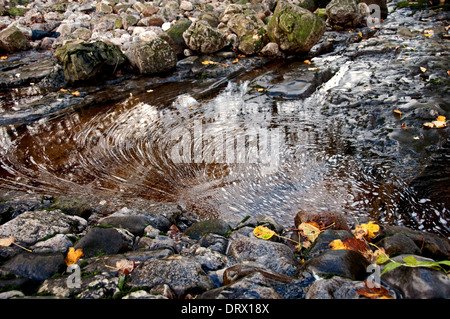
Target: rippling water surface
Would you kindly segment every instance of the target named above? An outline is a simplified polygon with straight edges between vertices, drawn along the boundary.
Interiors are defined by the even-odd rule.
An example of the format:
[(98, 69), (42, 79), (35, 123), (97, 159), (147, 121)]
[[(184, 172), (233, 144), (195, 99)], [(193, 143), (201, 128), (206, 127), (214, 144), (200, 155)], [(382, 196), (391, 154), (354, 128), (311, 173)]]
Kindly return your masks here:
[[(398, 93), (412, 85), (422, 85), (420, 79), (403, 83), (395, 67), (396, 56), (385, 54), (386, 61), (377, 59), (342, 64), (338, 72), (316, 72), (314, 67), (301, 62), (274, 65), (229, 81), (224, 87), (204, 95), (201, 88), (196, 88), (195, 81), (168, 83), (135, 92), (117, 102), (105, 103), (115, 92), (106, 92), (102, 103), (89, 103), (88, 107), (42, 118), (29, 124), (0, 126), (0, 187), (49, 193), (94, 196), (104, 199), (109, 196), (176, 202), (204, 217), (244, 217), (248, 215), (269, 215), (285, 226), (293, 225), (293, 216), (301, 209), (341, 211), (352, 221), (353, 217), (368, 216), (378, 221), (407, 225), (412, 227), (449, 235), (448, 191), (441, 201), (411, 186), (412, 179), (433, 163), (426, 149), (443, 146), (446, 137), (437, 131), (423, 132), (420, 123), (407, 131), (402, 129), (392, 113), (392, 105), (414, 111), (416, 98)], [(448, 176), (448, 154), (443, 153), (443, 162), (428, 173), (439, 186), (436, 194), (441, 193)], [(367, 64), (382, 70), (376, 74), (368, 69)], [(10, 100), (2, 108), (15, 107)]]

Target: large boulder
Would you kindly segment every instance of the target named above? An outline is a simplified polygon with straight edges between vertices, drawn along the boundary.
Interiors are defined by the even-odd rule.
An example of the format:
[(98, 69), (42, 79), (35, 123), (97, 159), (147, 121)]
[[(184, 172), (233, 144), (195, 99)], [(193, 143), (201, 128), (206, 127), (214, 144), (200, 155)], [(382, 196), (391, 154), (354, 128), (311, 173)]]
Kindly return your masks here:
[(192, 50), (202, 53), (207, 54), (213, 53), (219, 51), (227, 45), (227, 40), (225, 34), (216, 29), (212, 28), (206, 21), (196, 21), (190, 25), (188, 29), (183, 33), (183, 37), (187, 46)]
[(178, 297), (182, 297), (189, 293), (197, 294), (211, 289), (215, 287), (214, 283), (207, 275), (202, 268), (200, 264), (190, 257), (186, 257), (175, 255), (160, 259), (152, 259), (141, 263), (133, 270), (127, 283), (131, 287), (137, 287), (149, 289), (160, 285), (167, 284), (175, 293)]
[(65, 78), (68, 83), (73, 84), (82, 81), (92, 81), (107, 77), (111, 75), (122, 68), (127, 61), (126, 57), (117, 46), (100, 41), (92, 43), (76, 42), (71, 42), (58, 49), (55, 54), (62, 64)]
[(0, 52), (5, 52), (10, 53), (22, 51), (29, 49), (30, 45), (29, 41), (21, 31), (17, 27), (13, 26), (0, 32)]
[(87, 226), (87, 221), (77, 216), (70, 216), (63, 213), (59, 210), (54, 210), (50, 211), (44, 210), (32, 211), (26, 212), (6, 223), (0, 226), (0, 238), (7, 237), (11, 235), (15, 236), (15, 241), (27, 245), (31, 245), (47, 237), (56, 233), (67, 234), (74, 233), (78, 233), (84, 230)]
[(355, 27), (360, 26), (364, 23), (365, 17), (360, 7), (355, 0), (332, 0), (326, 7), (326, 13), (328, 17), (327, 22), (332, 25), (334, 24), (346, 27)]
[(296, 53), (301, 53), (308, 52), (321, 38), (325, 30), (325, 24), (323, 20), (312, 13), (308, 10), (294, 5), (282, 0), (277, 3), (277, 5), (273, 15), (269, 22), (267, 32), (271, 42), (274, 42), (278, 44), (281, 50)]
[(258, 53), (264, 46), (263, 36), (266, 32), (264, 23), (255, 15), (250, 15), (242, 13), (238, 13), (230, 16), (228, 20), (227, 27), (235, 33), (239, 38), (239, 45), (238, 47), (240, 51), (247, 55), (252, 55)]
[(133, 44), (127, 52), (127, 55), (130, 60), (131, 64), (137, 68), (141, 74), (155, 74), (169, 71), (176, 67), (177, 57), (176, 53), (169, 43), (159, 37), (157, 37), (150, 41), (139, 41)]

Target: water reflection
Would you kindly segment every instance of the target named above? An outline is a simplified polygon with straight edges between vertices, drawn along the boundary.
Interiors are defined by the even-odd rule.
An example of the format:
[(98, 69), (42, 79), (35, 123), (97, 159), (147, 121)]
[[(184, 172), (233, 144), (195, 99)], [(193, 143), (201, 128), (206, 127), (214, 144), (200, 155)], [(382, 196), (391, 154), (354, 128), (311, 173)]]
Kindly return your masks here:
[(420, 225), (426, 214), (445, 221), (447, 209), (420, 199), (396, 174), (398, 163), (375, 157), (366, 158), (356, 144), (348, 122), (326, 116), (318, 106), (319, 96), (298, 100), (275, 99), (263, 91), (256, 90), (247, 82), (231, 83), (215, 96), (198, 100), (186, 93), (178, 94), (174, 92), (170, 102), (150, 103), (153, 92), (131, 97), (119, 103), (109, 105), (95, 106), (52, 119), (46, 118), (24, 127), (0, 127), (1, 165), (1, 180), (4, 186), (79, 194), (116, 194), (162, 201), (175, 201), (202, 216), (240, 217), (263, 214), (272, 216), (286, 226), (292, 224), (294, 214), (300, 209), (343, 211), (348, 217), (369, 216), (381, 221)]

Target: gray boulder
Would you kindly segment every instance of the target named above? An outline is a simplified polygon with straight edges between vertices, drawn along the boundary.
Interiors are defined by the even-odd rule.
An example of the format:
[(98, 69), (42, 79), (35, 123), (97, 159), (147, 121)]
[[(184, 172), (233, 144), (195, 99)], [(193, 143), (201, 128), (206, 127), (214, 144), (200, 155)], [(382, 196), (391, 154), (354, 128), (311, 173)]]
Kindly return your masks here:
[(58, 233), (63, 234), (78, 233), (84, 230), (87, 226), (87, 221), (79, 217), (66, 215), (59, 210), (48, 211), (44, 210), (40, 211), (34, 211), (26, 212), (6, 223), (0, 226), (0, 237), (7, 237), (14, 234), (15, 241), (28, 245), (32, 245), (46, 237)]
[(293, 253), (287, 245), (280, 243), (253, 238), (242, 237), (234, 240), (231, 243), (228, 250), (228, 255), (237, 262), (254, 261), (265, 266), (269, 269), (288, 276), (293, 276), (297, 273), (299, 265)]
[(81, 81), (96, 80), (100, 78), (106, 78), (122, 68), (127, 61), (126, 57), (117, 46), (100, 41), (98, 41), (93, 43), (71, 42), (56, 50), (55, 54), (62, 64), (65, 78), (67, 82), (73, 84)]
[[(381, 276), (381, 280), (390, 286), (400, 291), (405, 299), (438, 299), (442, 298), (446, 299), (450, 298), (450, 278), (443, 271), (429, 268), (419, 267), (405, 267), (401, 266), (399, 267), (387, 272)], [(431, 259), (415, 255), (398, 255), (400, 256), (393, 257), (392, 260), (403, 263), (403, 257), (412, 256), (418, 261), (434, 261)]]
[(195, 51), (202, 53), (207, 54), (213, 53), (219, 51), (227, 45), (227, 40), (225, 34), (213, 28), (205, 21), (196, 21), (190, 25), (188, 29), (183, 33), (183, 37), (188, 48)]
[(181, 297), (189, 293), (193, 293), (197, 294), (214, 288), (215, 286), (213, 282), (202, 269), (201, 265), (191, 257), (183, 257), (178, 255), (174, 255), (161, 259), (152, 259), (139, 264), (130, 275), (129, 281), (126, 283), (131, 287), (139, 287), (149, 289), (160, 285), (167, 284), (173, 290), (177, 297)]
[(5, 52), (10, 53), (22, 51), (29, 49), (31, 47), (29, 41), (21, 31), (17, 27), (13, 26), (0, 32), (0, 52)]
[(132, 65), (138, 69), (141, 74), (146, 74), (150, 75), (169, 71), (176, 67), (177, 59), (177, 55), (173, 48), (164, 40), (158, 37), (150, 41), (139, 41), (133, 44), (127, 52), (127, 55)]
[(270, 40), (278, 44), (281, 50), (296, 53), (308, 52), (321, 38), (325, 30), (325, 24), (323, 20), (312, 13), (308, 10), (291, 4), (283, 0), (279, 0), (273, 15), (268, 24), (267, 32)]
[(364, 13), (363, 13), (355, 0), (332, 0), (326, 7), (326, 13), (328, 18), (327, 22), (332, 25), (334, 24), (346, 27), (354, 27), (361, 26), (364, 21)]

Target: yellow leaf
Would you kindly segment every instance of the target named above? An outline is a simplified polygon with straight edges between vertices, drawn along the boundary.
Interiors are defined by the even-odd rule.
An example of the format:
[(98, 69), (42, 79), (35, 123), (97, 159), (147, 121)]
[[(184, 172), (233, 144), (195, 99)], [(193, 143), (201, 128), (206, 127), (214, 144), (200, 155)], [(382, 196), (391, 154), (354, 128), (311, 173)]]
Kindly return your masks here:
[(375, 224), (375, 222), (371, 221), (367, 224), (361, 224), (361, 227), (365, 228), (367, 230), (369, 238), (374, 238), (376, 237), (375, 233), (377, 233), (380, 229), (379, 225)]
[(214, 64), (213, 61), (206, 60), (201, 63), (204, 65)]
[(3, 60), (5, 60), (9, 58), (6, 56), (1, 56), (0, 59)]
[(237, 58), (231, 63), (235, 64), (239, 62), (238, 58)]
[(69, 90), (62, 88), (59, 90), (62, 92), (66, 92)]
[(298, 228), (302, 233), (309, 241), (314, 242), (321, 232), (320, 229), (311, 223), (304, 222), (300, 224)]
[(361, 38), (363, 37), (363, 36), (362, 32), (360, 32), (358, 33)]
[(401, 111), (397, 109), (396, 108), (393, 112), (399, 115), (402, 115), (402, 111)]
[(75, 91), (70, 93), (75, 96), (80, 96), (80, 95), (79, 91)]
[(438, 116), (436, 120), (431, 122), (424, 123), (423, 125), (428, 128), (443, 128), (447, 126), (446, 121), (446, 117), (442, 116)]
[(253, 230), (253, 234), (258, 238), (260, 238), (266, 240), (270, 239), (272, 236), (276, 234), (275, 232), (268, 228), (264, 226), (258, 226)]
[(83, 252), (82, 249), (79, 249), (75, 250), (74, 247), (70, 247), (66, 257), (65, 260), (66, 265), (68, 266), (72, 264), (74, 264), (83, 256)]
[(190, 109), (188, 110), (193, 110), (195, 108), (192, 106), (188, 108)]
[(430, 37), (434, 34), (428, 33), (424, 33), (424, 36), (429, 37)]
[(420, 69), (422, 72), (426, 72), (428, 70), (424, 67), (420, 67)]
[(14, 243), (14, 237), (15, 236), (11, 235), (8, 237), (4, 238), (0, 238), (0, 247), (7, 247)]
[(309, 64), (313, 63), (309, 60), (304, 60), (304, 63)]
[(340, 239), (337, 239), (330, 242), (329, 247), (333, 250), (339, 250), (346, 249), (346, 247)]

